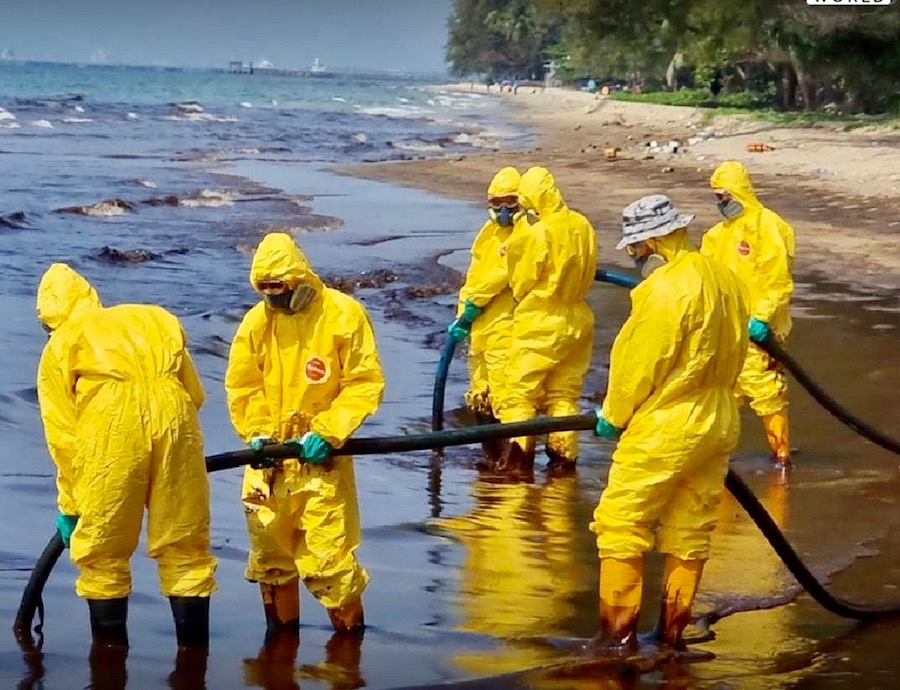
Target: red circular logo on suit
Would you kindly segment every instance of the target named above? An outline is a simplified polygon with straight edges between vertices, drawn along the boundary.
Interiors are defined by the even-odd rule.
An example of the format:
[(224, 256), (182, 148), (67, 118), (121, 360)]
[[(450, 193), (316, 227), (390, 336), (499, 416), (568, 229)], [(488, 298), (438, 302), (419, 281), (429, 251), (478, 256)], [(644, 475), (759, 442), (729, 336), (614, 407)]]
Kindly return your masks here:
[(743, 240), (738, 243), (737, 248), (738, 253), (744, 256), (748, 256), (751, 251), (751, 245), (745, 240)]
[(312, 357), (307, 362), (305, 366), (305, 375), (310, 381), (317, 382), (325, 378), (327, 374), (327, 365), (320, 357)]

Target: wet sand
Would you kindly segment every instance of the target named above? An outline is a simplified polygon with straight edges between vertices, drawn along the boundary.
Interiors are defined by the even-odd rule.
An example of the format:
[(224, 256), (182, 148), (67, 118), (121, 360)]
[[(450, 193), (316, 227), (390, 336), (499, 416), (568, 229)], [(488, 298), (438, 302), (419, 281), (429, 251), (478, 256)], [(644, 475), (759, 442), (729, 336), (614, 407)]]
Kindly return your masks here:
[[(601, 261), (628, 266), (627, 257), (612, 250), (620, 232), (621, 209), (644, 194), (665, 193), (685, 211), (697, 214), (692, 227), (695, 235), (720, 220), (709, 186), (709, 175), (718, 163), (734, 157), (748, 165), (760, 199), (795, 225), (797, 241), (796, 272), (842, 282), (900, 291), (900, 204), (895, 193), (900, 186), (900, 135), (893, 131), (836, 132), (822, 129), (777, 128), (733, 116), (716, 119), (709, 125), (704, 113), (694, 109), (596, 100), (591, 94), (568, 92), (503, 95), (511, 119), (532, 132), (537, 145), (523, 151), (506, 151), (414, 161), (358, 165), (342, 169), (350, 174), (416, 187), (447, 196), (482, 204), (489, 180), (500, 167), (514, 164), (522, 170), (532, 165), (546, 165), (554, 173), (568, 203), (589, 217), (599, 232)], [(712, 126), (723, 134), (678, 154), (656, 154), (644, 160), (645, 142), (686, 141), (704, 126)], [(745, 152), (747, 136), (739, 132), (762, 128), (767, 139), (789, 138), (804, 147), (759, 154)], [(816, 175), (818, 157), (828, 159), (834, 175)], [(611, 145), (622, 148), (619, 160), (606, 161), (603, 150)]]
[[(900, 632), (895, 622), (862, 629), (829, 615), (795, 589), (765, 542), (733, 503), (726, 502), (696, 612), (732, 613), (712, 625), (717, 638), (694, 647), (717, 655), (713, 661), (651, 669), (653, 664), (604, 670), (588, 659), (557, 668), (596, 628), (596, 549), (586, 524), (605, 482), (611, 445), (585, 435), (578, 476), (560, 481), (539, 475), (534, 484), (505, 484), (478, 474), (475, 449), (451, 449), (439, 466), (425, 453), (356, 459), (364, 533), (360, 556), (373, 577), (365, 599), (369, 626), (360, 647), (334, 642), (325, 612), (304, 592), (300, 646), (262, 650), (263, 617), (256, 587), (242, 579), (247, 543), (239, 496), (240, 471), (221, 472), (212, 477), (213, 542), (220, 562), (211, 616), (212, 639), (205, 687), (323, 688), (427, 686), (472, 681), (471, 687), (785, 687), (829, 681), (835, 687), (871, 687), (900, 670), (892, 644)], [(293, 194), (309, 194), (314, 212), (343, 219), (338, 231), (301, 233), (298, 239), (321, 274), (338, 276), (389, 270), (400, 279), (355, 292), (372, 315), (388, 380), (384, 405), (359, 432), (368, 436), (423, 430), (428, 426), (432, 382), (444, 328), (452, 316), (454, 296), (436, 288), (453, 279), (436, 261), (454, 250), (457, 264), (482, 221), (481, 191), (469, 203), (392, 185), (333, 175), (308, 166), (245, 163), (231, 171)], [(793, 397), (794, 439), (803, 451), (786, 484), (771, 473), (759, 424), (749, 417), (735, 466), (785, 527), (799, 552), (849, 600), (900, 600), (898, 460), (856, 438), (796, 389)], [(893, 364), (900, 318), (893, 295), (807, 280), (798, 299), (791, 350), (841, 401), (886, 432), (899, 435), (894, 407), (900, 372)], [(4, 460), (3, 483), (17, 500), (0, 502), (3, 571), (0, 577), (0, 611), (10, 623), (29, 569), (52, 530), (55, 494), (33, 393), (33, 373), (44, 337), (31, 314), (31, 299), (2, 297), (8, 337), (1, 342), (3, 399), (4, 444), (30, 462), (21, 469)], [(86, 687), (91, 679), (87, 610), (72, 592), (74, 568), (63, 558), (48, 584), (46, 640), (42, 655), (20, 653), (9, 636), (0, 649), (0, 685), (53, 688)], [(201, 416), (209, 454), (240, 447), (226, 416), (221, 382), (231, 335), (252, 294), (245, 282), (249, 257), (238, 253), (225, 268), (209, 263), (205, 289), (234, 292), (234, 309), (190, 316), (184, 321), (209, 395)], [(176, 672), (172, 625), (167, 603), (158, 593), (154, 568), (141, 547), (133, 560), (136, 593), (132, 596), (128, 687), (192, 687), (189, 674)], [(593, 362), (583, 405), (604, 385), (609, 344), (628, 312), (627, 292), (599, 284), (590, 296), (599, 321)], [(467, 381), (463, 358), (452, 364), (446, 407), (453, 421)], [(661, 561), (649, 559), (643, 629), (652, 627)]]

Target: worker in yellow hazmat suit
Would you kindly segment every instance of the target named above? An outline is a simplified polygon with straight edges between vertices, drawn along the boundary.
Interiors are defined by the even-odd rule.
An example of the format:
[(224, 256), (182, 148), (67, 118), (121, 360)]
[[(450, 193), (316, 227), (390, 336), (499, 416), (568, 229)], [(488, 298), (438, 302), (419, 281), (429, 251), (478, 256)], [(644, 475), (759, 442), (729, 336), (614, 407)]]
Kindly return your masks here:
[(267, 468), (246, 468), (242, 492), (251, 544), (245, 577), (260, 584), (269, 632), (299, 628), (298, 576), (325, 607), (337, 631), (361, 630), (363, 623), (362, 594), (370, 578), (354, 554), (360, 545), (361, 533), (352, 458), (332, 455), (379, 405), (385, 385), (372, 326), (362, 305), (351, 297), (324, 286), (293, 239), (285, 233), (270, 233), (260, 242), (252, 262), (250, 284), (264, 296), (243, 318), (232, 343), (225, 379), (229, 412), (237, 432), (257, 451), (271, 441), (295, 445), (302, 461), (287, 459)]
[(449, 337), (459, 342), (470, 336), (469, 360), (470, 383), (465, 402), (480, 422), (495, 422), (490, 392), (499, 388), (506, 368), (511, 331), (514, 302), (507, 278), (506, 245), (517, 217), (521, 215), (518, 194), (520, 174), (514, 167), (505, 167), (494, 176), (487, 190), (490, 219), (480, 229), (471, 248), (471, 259), (465, 282), (460, 291), (457, 317), (448, 328)]
[(608, 480), (591, 524), (600, 553), (600, 598), (601, 642), (614, 647), (635, 645), (636, 625), (641, 598), (644, 554), (655, 545), (667, 555), (660, 626), (663, 643), (678, 649), (708, 552), (729, 459), (738, 441), (740, 425), (735, 387), (747, 347), (747, 296), (736, 277), (718, 263), (700, 254), (690, 245), (686, 227), (694, 216), (681, 214), (667, 197), (655, 194), (632, 203), (623, 211), (623, 237), (618, 247), (625, 247), (645, 274), (652, 265), (657, 266), (631, 294), (632, 312), (614, 341), (611, 354), (608, 389), (597, 421), (596, 434), (618, 440)]
[(85, 279), (65, 264), (53, 264), (41, 279), (37, 297), (37, 315), (51, 335), (40, 360), (37, 382), (40, 407), (50, 451), (58, 469), (59, 511), (57, 526), (79, 571), (76, 592), (88, 601), (95, 645), (127, 647), (127, 606), (131, 585), (129, 561), (138, 544), (145, 505), (148, 513), (147, 540), (148, 554), (157, 560), (162, 593), (170, 598), (179, 647), (204, 648), (208, 645), (209, 595), (217, 588), (213, 577), (217, 561), (210, 553), (209, 522), (209, 487), (197, 414), (205, 396), (186, 345), (184, 333), (176, 317), (158, 306), (127, 304), (103, 309), (95, 291)]
[[(568, 207), (551, 173), (544, 167), (532, 167), (523, 174), (519, 187), (520, 204), (532, 216), (517, 225), (508, 242), (507, 255), (510, 288), (516, 303), (513, 315), (512, 336), (504, 386), (496, 398), (497, 416), (503, 423), (530, 420), (540, 411), (554, 417), (577, 414), (582, 385), (589, 366), (593, 342), (594, 316), (585, 299), (595, 276), (597, 245), (594, 228), (584, 216)], [(548, 435), (547, 452), (552, 466), (573, 467), (578, 455), (578, 432), (559, 432)], [(533, 466), (534, 438), (513, 438), (505, 449), (501, 464), (511, 467)]]
[(740, 378), (740, 392), (749, 399), (751, 408), (762, 420), (775, 461), (782, 467), (790, 464), (787, 387), (784, 371), (780, 365), (757, 345), (771, 336), (777, 341), (784, 341), (790, 330), (789, 300), (794, 287), (791, 272), (795, 251), (794, 230), (781, 217), (761, 204), (756, 195), (747, 168), (737, 161), (727, 161), (719, 166), (711, 176), (710, 183), (716, 194), (718, 207), (725, 218), (704, 234), (700, 251), (731, 269), (749, 290), (751, 314), (749, 332), (751, 342)]

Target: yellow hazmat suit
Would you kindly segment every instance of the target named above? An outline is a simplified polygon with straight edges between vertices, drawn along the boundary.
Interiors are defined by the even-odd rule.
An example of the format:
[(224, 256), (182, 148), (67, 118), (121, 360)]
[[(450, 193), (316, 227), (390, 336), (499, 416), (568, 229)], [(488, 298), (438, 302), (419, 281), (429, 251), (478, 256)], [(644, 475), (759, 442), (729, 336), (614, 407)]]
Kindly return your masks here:
[[(514, 302), (508, 283), (506, 252), (506, 245), (513, 228), (491, 219), (482, 226), (471, 248), (472, 257), (463, 286), (460, 291), (458, 315), (462, 314), (464, 302), (469, 301), (485, 310), (474, 322), (471, 330), (469, 356), (470, 385), (466, 395), (466, 402), (469, 408), (482, 415), (492, 415), (491, 391), (500, 388), (507, 364)], [(520, 175), (514, 167), (505, 167), (494, 176), (488, 188), (488, 197), (512, 196), (518, 193)]]
[(734, 389), (747, 346), (747, 310), (745, 293), (730, 272), (690, 248), (685, 230), (654, 239), (655, 251), (668, 260), (631, 292), (632, 312), (612, 345), (607, 395), (603, 404), (603, 416), (614, 426), (625, 429), (614, 453), (608, 481), (591, 523), (601, 557), (625, 560), (642, 555), (653, 547), (655, 523), (661, 523), (655, 540), (659, 550), (685, 560), (706, 559), (730, 456), (739, 439), (740, 423)]
[[(262, 301), (251, 309), (240, 324), (231, 347), (225, 380), (229, 411), (236, 430), (246, 440), (259, 435), (282, 441), (313, 431), (338, 449), (380, 404), (385, 383), (372, 327), (363, 306), (351, 297), (325, 287), (289, 234), (271, 233), (260, 242), (252, 262), (251, 283), (258, 290), (260, 282), (278, 280), (293, 289), (304, 286), (314, 291), (314, 297), (303, 309), (292, 314), (279, 312)], [(335, 610), (359, 599), (368, 582), (368, 575), (355, 556), (361, 534), (352, 458), (338, 455), (319, 466), (287, 459), (273, 469), (245, 469), (243, 495), (251, 545), (245, 577), (268, 585), (286, 585), (301, 576), (309, 590), (326, 608)]]
[(216, 560), (209, 552), (209, 488), (197, 411), (204, 401), (204, 393), (186, 345), (183, 329), (175, 316), (155, 305), (129, 305), (101, 308), (95, 291), (82, 277), (65, 265), (55, 264), (45, 273), (38, 291), (38, 317), (53, 332), (41, 358), (38, 375), (38, 395), (50, 451), (58, 467), (59, 505), (61, 513), (80, 516), (70, 541), (71, 557), (80, 572), (75, 591), (88, 600), (121, 599), (131, 592), (130, 558), (138, 544), (145, 505), (148, 513), (147, 534), (148, 554), (157, 560), (161, 591), (169, 597), (208, 597), (215, 589)]
[[(776, 340), (782, 341), (790, 332), (789, 300), (794, 287), (791, 272), (795, 249), (794, 230), (780, 216), (763, 206), (757, 198), (746, 167), (734, 160), (720, 165), (711, 176), (710, 183), (713, 188), (727, 190), (743, 207), (743, 211), (734, 217), (725, 219), (706, 232), (702, 241), (701, 252), (731, 269), (747, 287), (750, 298), (750, 316), (768, 324)], [(749, 399), (751, 407), (764, 421), (773, 451), (779, 459), (786, 460), (789, 454), (786, 409), (788, 404), (785, 374), (780, 365), (756, 345), (750, 344), (740, 379), (740, 392)]]
[[(522, 208), (539, 213), (537, 222), (520, 221), (509, 239), (507, 253), (510, 288), (516, 301), (505, 383), (498, 400), (497, 417), (504, 423), (532, 419), (539, 410), (550, 416), (576, 415), (584, 378), (589, 366), (593, 344), (594, 316), (585, 298), (594, 281), (597, 246), (595, 231), (585, 217), (567, 207), (551, 173), (543, 167), (532, 167), (523, 174), (518, 190)], [(574, 463), (578, 454), (577, 432), (561, 432), (549, 435), (547, 450), (552, 459)], [(532, 446), (528, 439), (514, 439), (515, 443), (529, 456)]]

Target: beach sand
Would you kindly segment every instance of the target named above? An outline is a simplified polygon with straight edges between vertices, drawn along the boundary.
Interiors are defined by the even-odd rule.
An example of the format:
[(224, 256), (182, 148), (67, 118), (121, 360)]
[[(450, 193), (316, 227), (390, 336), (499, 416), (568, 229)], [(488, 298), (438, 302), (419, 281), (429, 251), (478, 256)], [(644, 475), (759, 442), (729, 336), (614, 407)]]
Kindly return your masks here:
[[(586, 93), (559, 89), (520, 89), (519, 94), (492, 94), (508, 103), (510, 120), (526, 127), (536, 138), (536, 146), (527, 150), (490, 150), (481, 155), (458, 155), (410, 161), (364, 164), (341, 169), (344, 173), (406, 185), (482, 204), (490, 178), (501, 167), (514, 164), (522, 170), (536, 164), (547, 166), (555, 175), (568, 203), (588, 216), (600, 233), (600, 262), (629, 266), (625, 256), (612, 250), (620, 231), (621, 209), (644, 194), (667, 193), (683, 210), (698, 215), (692, 227), (695, 238), (720, 219), (708, 185), (710, 173), (723, 160), (736, 159), (748, 165), (761, 200), (794, 226), (797, 237), (796, 274), (885, 291), (900, 290), (900, 206), (896, 194), (900, 186), (900, 132), (881, 124), (844, 131), (840, 123), (814, 127), (785, 127), (738, 115), (715, 116), (702, 109), (616, 101)], [(649, 153), (649, 141), (663, 146), (674, 140), (680, 144), (678, 153)], [(747, 143), (763, 142), (774, 149), (760, 153), (747, 152)], [(607, 161), (603, 149), (618, 147), (617, 160)], [(468, 84), (434, 88), (467, 90)]]

